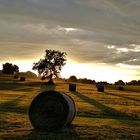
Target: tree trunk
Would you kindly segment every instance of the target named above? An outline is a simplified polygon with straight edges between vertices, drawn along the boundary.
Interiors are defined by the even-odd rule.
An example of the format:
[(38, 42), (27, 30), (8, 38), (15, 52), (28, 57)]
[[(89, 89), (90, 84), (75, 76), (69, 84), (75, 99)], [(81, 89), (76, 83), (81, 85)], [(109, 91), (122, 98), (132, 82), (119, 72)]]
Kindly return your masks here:
[(47, 83), (47, 84), (54, 85), (53, 78), (53, 74), (51, 74), (50, 77), (50, 79)]
[(50, 80), (48, 81), (53, 81), (53, 74), (51, 72), (50, 76)]

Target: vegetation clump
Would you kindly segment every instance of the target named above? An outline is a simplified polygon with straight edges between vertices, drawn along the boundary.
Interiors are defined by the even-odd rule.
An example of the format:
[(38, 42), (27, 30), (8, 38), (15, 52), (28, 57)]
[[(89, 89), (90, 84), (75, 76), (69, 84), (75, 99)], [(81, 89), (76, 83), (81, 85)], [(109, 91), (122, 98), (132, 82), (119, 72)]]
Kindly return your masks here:
[(14, 66), (12, 63), (8, 63), (8, 62), (4, 64), (3, 63), (3, 67), (2, 72), (5, 74), (12, 74), (20, 72), (19, 71), (19, 67), (18, 66), (14, 64)]

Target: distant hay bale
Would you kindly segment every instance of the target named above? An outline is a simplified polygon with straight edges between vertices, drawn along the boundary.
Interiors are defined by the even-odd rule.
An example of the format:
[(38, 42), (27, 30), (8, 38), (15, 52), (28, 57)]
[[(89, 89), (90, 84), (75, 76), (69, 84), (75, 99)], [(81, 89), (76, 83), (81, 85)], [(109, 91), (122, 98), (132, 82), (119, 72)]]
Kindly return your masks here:
[(18, 79), (20, 77), (18, 75), (14, 75), (14, 79)]
[(99, 84), (95, 86), (97, 87), (97, 91), (102, 92), (104, 92), (104, 85), (103, 84)]
[(120, 90), (124, 90), (124, 87), (122, 86), (118, 86), (117, 89)]
[(20, 81), (25, 81), (26, 78), (24, 77), (20, 77)]
[(69, 86), (69, 91), (76, 91), (76, 84), (74, 84), (70, 83)]
[(60, 130), (65, 126), (70, 125), (75, 116), (76, 113), (75, 104), (72, 98), (64, 93), (55, 91), (45, 91), (36, 96), (33, 100), (29, 108), (29, 118), (32, 125), (35, 129), (46, 131), (53, 131)]

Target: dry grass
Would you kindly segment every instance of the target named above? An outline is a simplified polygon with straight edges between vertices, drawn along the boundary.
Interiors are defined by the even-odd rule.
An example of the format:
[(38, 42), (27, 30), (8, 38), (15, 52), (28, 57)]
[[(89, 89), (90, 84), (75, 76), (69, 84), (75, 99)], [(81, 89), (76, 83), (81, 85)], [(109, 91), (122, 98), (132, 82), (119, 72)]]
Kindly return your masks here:
[[(70, 128), (65, 128), (59, 132), (55, 133), (37, 132), (34, 131), (29, 121), (28, 116), (28, 108), (33, 98), (39, 93), (44, 90), (45, 90), (44, 85), (39, 82), (41, 81), (29, 81), (31, 80), (23, 82), (13, 81), (8, 81), (2, 82), (1, 80), (0, 87), (0, 140), (14, 140), (18, 139), (31, 140), (63, 140), (67, 139), (67, 140), (90, 139), (98, 139), (102, 140), (106, 139), (115, 140), (123, 139), (128, 140), (139, 140), (140, 138), (140, 92), (133, 92), (132, 89), (136, 87), (131, 88), (131, 91), (126, 91), (128, 90), (122, 91), (116, 90), (112, 88), (105, 88), (105, 92), (97, 92), (95, 85), (85, 84), (77, 84), (77, 92), (68, 92), (68, 83), (64, 83), (63, 81), (56, 81), (56, 85), (55, 90), (61, 91), (66, 93), (70, 95), (74, 100), (76, 104), (77, 110), (77, 114)], [(137, 87), (137, 90), (140, 90), (140, 87)]]

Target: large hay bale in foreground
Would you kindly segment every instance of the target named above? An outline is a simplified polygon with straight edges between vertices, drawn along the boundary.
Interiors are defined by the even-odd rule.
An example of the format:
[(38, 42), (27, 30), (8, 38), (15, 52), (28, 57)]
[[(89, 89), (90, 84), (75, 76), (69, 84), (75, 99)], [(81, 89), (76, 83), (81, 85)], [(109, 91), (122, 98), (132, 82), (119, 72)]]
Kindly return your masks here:
[(76, 84), (74, 84), (70, 83), (69, 86), (69, 91), (76, 91)]
[(33, 100), (29, 108), (29, 118), (32, 125), (35, 129), (37, 129), (45, 131), (51, 131), (60, 130), (65, 126), (70, 125), (75, 116), (76, 112), (76, 109), (75, 104), (72, 98), (64, 93), (55, 91), (45, 91), (36, 96)]

